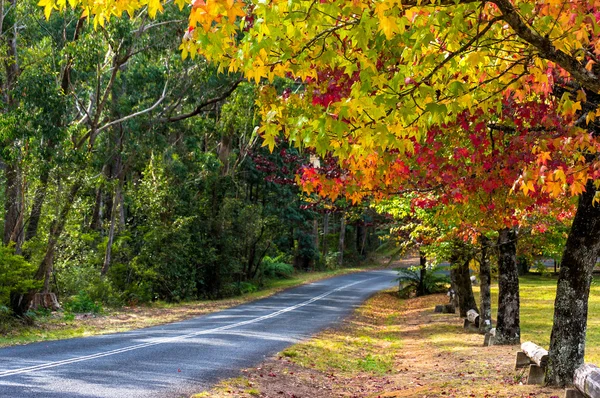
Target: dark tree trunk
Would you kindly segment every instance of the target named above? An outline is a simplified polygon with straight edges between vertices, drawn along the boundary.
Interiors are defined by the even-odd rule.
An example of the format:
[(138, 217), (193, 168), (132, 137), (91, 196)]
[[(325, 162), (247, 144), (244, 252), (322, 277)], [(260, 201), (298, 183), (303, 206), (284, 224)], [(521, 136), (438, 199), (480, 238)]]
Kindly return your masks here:
[(40, 186), (36, 189), (26, 231), (25, 237), (25, 241), (28, 241), (34, 238), (37, 234), (39, 223), (41, 217), (43, 205), (46, 197), (50, 172), (49, 167), (44, 167), (40, 176)]
[(554, 310), (554, 321), (551, 336), (549, 355), (549, 369), (547, 380), (550, 384), (562, 386), (572, 383), (575, 369), (583, 364), (584, 360), (588, 307), (588, 302), (592, 272), (600, 252), (600, 206), (592, 202), (596, 191), (592, 181), (588, 181), (585, 192), (580, 196), (578, 206), (566, 244), (560, 267)]
[(427, 294), (426, 287), (425, 287), (426, 265), (426, 256), (424, 252), (420, 249), (419, 250), (420, 264), (420, 268), (419, 283), (417, 287), (417, 293), (416, 291), (417, 296), (423, 296)]
[(479, 275), (480, 279), (480, 307), (481, 311), (480, 316), (480, 332), (485, 333), (489, 331), (492, 327), (491, 320), (491, 293), (490, 289), (491, 281), (491, 271), (489, 255), (490, 249), (490, 241), (485, 235), (480, 235), (481, 252), (480, 271)]
[(4, 229), (3, 240), (4, 246), (14, 242), (16, 251), (19, 255), (23, 239), (23, 203), (22, 180), (21, 172), (15, 160), (6, 164), (5, 177), (6, 177), (5, 196)]
[(519, 283), (516, 256), (517, 234), (514, 228), (505, 228), (499, 231), (498, 244), (499, 257), (498, 261), (499, 279), (499, 290), (497, 322), (495, 344), (502, 345), (509, 345), (520, 344), (520, 322)]
[(102, 209), (104, 205), (103, 202), (103, 192), (101, 187), (96, 188), (95, 197), (94, 207), (90, 224), (90, 229), (96, 231), (100, 231), (102, 223), (102, 219), (103, 215)]
[(366, 236), (366, 230), (364, 224), (362, 220), (359, 220), (356, 225), (356, 250), (359, 255), (364, 255), (364, 239)]
[(338, 261), (340, 266), (343, 266), (344, 253), (345, 245), (346, 222), (346, 220), (345, 215), (342, 215), (340, 221), (340, 227), (339, 244), (338, 249), (339, 253), (339, 257)]
[(323, 243), (322, 254), (325, 259), (328, 253), (328, 243), (329, 223), (329, 213), (325, 213), (323, 217), (323, 232), (322, 245)]
[(319, 250), (319, 229), (318, 220), (316, 217), (313, 221), (313, 227), (312, 232), (313, 238), (313, 242), (316, 254), (318, 255)]
[(474, 309), (478, 311), (472, 288), (470, 277), (469, 268), (470, 257), (460, 256), (453, 261), (454, 273), (454, 280), (456, 287), (456, 292), (459, 302), (460, 317), (466, 317), (467, 311)]

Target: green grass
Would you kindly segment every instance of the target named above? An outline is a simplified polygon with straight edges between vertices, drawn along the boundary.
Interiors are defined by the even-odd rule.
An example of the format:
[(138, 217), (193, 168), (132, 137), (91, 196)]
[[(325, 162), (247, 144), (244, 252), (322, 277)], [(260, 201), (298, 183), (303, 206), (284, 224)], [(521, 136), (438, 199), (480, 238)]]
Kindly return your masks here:
[[(156, 302), (133, 309), (120, 308), (112, 309), (105, 309), (104, 313), (96, 318), (85, 321), (73, 319), (72, 314), (55, 313), (51, 315), (41, 315), (36, 318), (33, 325), (26, 325), (15, 320), (10, 320), (4, 323), (0, 323), (0, 347), (25, 344), (35, 342), (64, 339), (125, 331), (168, 323), (223, 309), (269, 296), (285, 289), (335, 276), (366, 270), (380, 266), (374, 262), (361, 267), (345, 268), (329, 271), (298, 273), (287, 279), (266, 280), (261, 290), (230, 298), (219, 300), (207, 300), (178, 303)], [(125, 321), (113, 322), (117, 317), (129, 318)]]
[[(546, 348), (549, 346), (553, 317), (553, 313), (556, 290), (557, 277), (537, 275), (527, 275), (520, 278), (520, 301), (521, 341), (532, 341)], [(586, 343), (586, 362), (600, 363), (600, 278), (592, 283), (589, 300), (587, 336)], [(492, 307), (493, 317), (496, 317), (498, 297), (498, 287), (496, 283), (492, 288)], [(477, 286), (474, 290), (478, 301), (479, 290)]]

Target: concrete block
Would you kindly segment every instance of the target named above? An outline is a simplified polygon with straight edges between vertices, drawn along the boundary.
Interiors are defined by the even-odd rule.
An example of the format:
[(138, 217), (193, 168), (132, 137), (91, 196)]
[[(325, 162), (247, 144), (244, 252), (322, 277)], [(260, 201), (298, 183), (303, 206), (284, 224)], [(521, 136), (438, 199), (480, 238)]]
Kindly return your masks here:
[(543, 385), (545, 381), (545, 368), (541, 367), (537, 365), (530, 365), (529, 370), (529, 375), (527, 380), (527, 384), (530, 385)]

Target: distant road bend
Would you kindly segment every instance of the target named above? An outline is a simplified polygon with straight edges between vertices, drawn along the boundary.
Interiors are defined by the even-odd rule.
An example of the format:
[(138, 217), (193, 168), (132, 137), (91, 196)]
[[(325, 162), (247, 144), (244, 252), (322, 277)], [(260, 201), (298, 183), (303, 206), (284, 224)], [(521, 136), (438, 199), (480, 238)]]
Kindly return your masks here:
[(184, 397), (212, 386), (216, 381), (239, 374), (240, 369), (254, 365), (294, 343), (338, 322), (375, 292), (394, 286), (396, 273), (390, 270), (376, 270), (341, 276), (287, 290), (271, 297), (181, 322), (122, 333), (32, 344), (0, 349), (0, 398), (42, 397), (47, 398), (83, 398), (100, 397), (115, 398)]

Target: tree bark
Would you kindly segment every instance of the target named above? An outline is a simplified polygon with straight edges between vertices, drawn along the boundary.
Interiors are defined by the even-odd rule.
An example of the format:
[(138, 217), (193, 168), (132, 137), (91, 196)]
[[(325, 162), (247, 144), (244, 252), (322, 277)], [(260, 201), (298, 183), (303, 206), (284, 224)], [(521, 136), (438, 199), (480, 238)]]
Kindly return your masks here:
[(342, 215), (340, 219), (340, 228), (339, 243), (338, 247), (339, 255), (338, 262), (340, 266), (343, 266), (343, 262), (345, 245), (346, 222), (346, 218), (345, 215)]
[(316, 217), (313, 221), (313, 228), (312, 232), (313, 236), (313, 242), (317, 256), (318, 254), (319, 250), (319, 237), (318, 220)]
[(495, 344), (500, 345), (509, 345), (520, 344), (520, 315), (519, 292), (519, 283), (516, 256), (517, 234), (515, 229), (511, 228), (504, 228), (499, 231), (498, 243), (499, 257), (498, 261), (499, 277), (499, 290), (497, 322)]
[(328, 253), (328, 241), (327, 237), (329, 232), (329, 213), (325, 213), (323, 217), (323, 232), (322, 245), (323, 243), (322, 254), (325, 259)]
[(356, 250), (359, 255), (364, 255), (364, 237), (366, 237), (366, 232), (364, 223), (362, 219), (357, 222), (356, 227)]
[(426, 256), (422, 249), (419, 249), (420, 264), (420, 268), (419, 283), (417, 287), (417, 293), (416, 291), (417, 296), (423, 296), (427, 294), (425, 286), (426, 266), (426, 260), (427, 262)]
[(23, 240), (23, 203), (22, 180), (21, 172), (16, 161), (11, 161), (6, 164), (5, 177), (6, 177), (5, 196), (4, 228), (3, 241), (4, 245), (15, 243), (15, 251), (20, 255), (20, 250)]
[(479, 272), (480, 280), (480, 306), (481, 310), (480, 317), (480, 324), (479, 328), (481, 333), (486, 333), (492, 328), (491, 317), (491, 292), (490, 288), (491, 282), (491, 271), (489, 255), (490, 247), (490, 240), (485, 235), (481, 235), (480, 238), (481, 250), (480, 273)]
[(115, 232), (116, 220), (118, 212), (119, 199), (121, 192), (121, 179), (119, 179), (115, 188), (114, 198), (112, 202), (112, 208), (110, 218), (110, 222), (107, 245), (105, 252), (105, 256), (103, 264), (101, 271), (101, 276), (105, 276), (110, 268), (112, 253), (112, 247), (114, 239)]
[(25, 236), (25, 241), (28, 241), (34, 238), (37, 234), (39, 223), (41, 217), (43, 205), (46, 197), (50, 172), (49, 167), (44, 167), (40, 176), (40, 186), (36, 189), (26, 231)]
[(596, 191), (591, 179), (586, 186), (586, 192), (580, 196), (577, 209), (565, 247), (560, 267), (554, 310), (554, 321), (551, 334), (549, 354), (549, 370), (547, 378), (547, 382), (554, 385), (562, 386), (572, 384), (574, 372), (584, 361), (586, 331), (587, 325), (588, 303), (592, 272), (600, 252), (600, 206), (592, 202)]
[(469, 270), (469, 263), (472, 257), (463, 255), (459, 255), (451, 259), (454, 273), (454, 280), (456, 287), (456, 292), (459, 302), (459, 311), (460, 317), (466, 317), (468, 310), (474, 309), (479, 313), (473, 293)]

